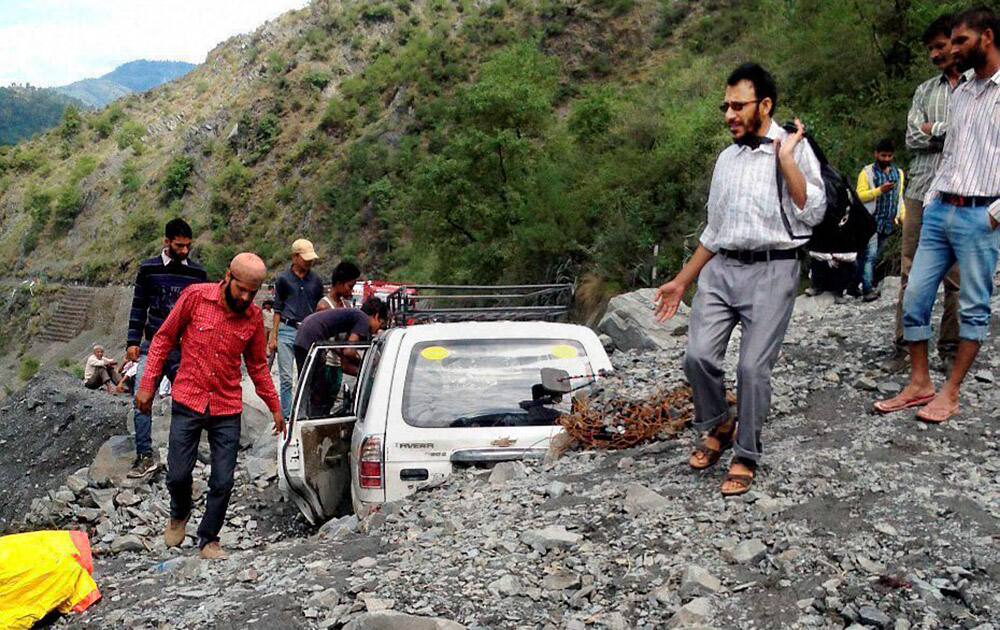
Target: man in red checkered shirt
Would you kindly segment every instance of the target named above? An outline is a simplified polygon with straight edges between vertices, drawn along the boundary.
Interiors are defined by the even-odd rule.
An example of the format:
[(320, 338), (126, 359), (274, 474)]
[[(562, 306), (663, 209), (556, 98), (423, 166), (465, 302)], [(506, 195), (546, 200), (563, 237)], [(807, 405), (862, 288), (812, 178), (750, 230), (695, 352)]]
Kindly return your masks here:
[(254, 253), (241, 253), (233, 259), (222, 282), (194, 284), (184, 290), (170, 314), (154, 337), (148, 353), (146, 369), (136, 397), (136, 407), (148, 413), (156, 384), (168, 354), (179, 345), (181, 349), (181, 362), (172, 390), (173, 405), (168, 447), (167, 484), (171, 499), (170, 518), (164, 537), (167, 547), (178, 546), (184, 541), (186, 524), (192, 509), (192, 475), (202, 430), (206, 430), (211, 451), (211, 468), (205, 513), (197, 531), (201, 557), (208, 559), (223, 559), (227, 556), (218, 543), (233, 486), (242, 415), (241, 358), (259, 395), (273, 413), (275, 436), (284, 431), (284, 422), (276, 392), (267, 367), (265, 334), (260, 311), (252, 302), (266, 275), (265, 263)]

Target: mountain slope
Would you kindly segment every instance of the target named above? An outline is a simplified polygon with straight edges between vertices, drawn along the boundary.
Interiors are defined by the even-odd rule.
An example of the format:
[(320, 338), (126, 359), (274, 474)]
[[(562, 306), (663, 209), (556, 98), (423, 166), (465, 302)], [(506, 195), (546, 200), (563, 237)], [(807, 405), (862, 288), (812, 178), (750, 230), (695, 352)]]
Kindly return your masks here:
[[(839, 168), (850, 173), (870, 159), (871, 145), (882, 135), (901, 137), (909, 97), (917, 82), (931, 74), (920, 53), (918, 33), (948, 2), (866, 3), (860, 20), (854, 7), (808, 0), (498, 0), (484, 4), (463, 0), (315, 1), (219, 46), (198, 69), (167, 85), (123, 99), (99, 113), (85, 114), (78, 131), (54, 132), (17, 148), (0, 150), (0, 272), (98, 281), (129, 278), (139, 258), (156, 250), (162, 223), (177, 214), (188, 217), (198, 233), (195, 252), (217, 276), (235, 251), (252, 248), (274, 265), (285, 264), (289, 242), (302, 235), (315, 240), (327, 270), (341, 255), (358, 259), (369, 275), (392, 275), (404, 280), (461, 282), (532, 281), (590, 277), (589, 294), (648, 283), (654, 265), (662, 275), (675, 269), (696, 243), (714, 157), (729, 141), (716, 109), (728, 69), (752, 56), (774, 70), (782, 90), (780, 117), (802, 116)], [(863, 80), (854, 71), (859, 56), (871, 60)]]
[(96, 109), (133, 92), (129, 89), (112, 81), (101, 78), (95, 79), (86, 79), (52, 89), (56, 92), (71, 97), (80, 101), (87, 107)]
[(137, 60), (120, 65), (112, 71), (98, 78), (86, 79), (53, 89), (58, 92), (74, 98), (93, 108), (100, 108), (115, 100), (134, 92), (143, 92), (181, 77), (197, 66), (186, 62)]
[(83, 107), (81, 102), (71, 97), (42, 88), (12, 86), (5, 88), (0, 87), (0, 145), (12, 145), (30, 137), (39, 132), (52, 128), (58, 124), (67, 106), (72, 105)]

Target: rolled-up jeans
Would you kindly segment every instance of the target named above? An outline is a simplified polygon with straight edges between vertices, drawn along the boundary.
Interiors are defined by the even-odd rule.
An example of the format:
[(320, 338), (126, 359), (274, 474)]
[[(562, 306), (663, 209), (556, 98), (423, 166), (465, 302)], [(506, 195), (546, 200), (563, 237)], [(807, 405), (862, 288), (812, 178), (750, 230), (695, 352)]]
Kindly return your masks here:
[(195, 465), (202, 430), (206, 430), (211, 454), (211, 466), (205, 512), (197, 531), (199, 548), (219, 540), (219, 533), (223, 526), (234, 483), (234, 472), (236, 467), (241, 427), (241, 415), (214, 416), (198, 412), (174, 402), (172, 409), (168, 454), (167, 486), (170, 496), (170, 518), (177, 520), (187, 520), (192, 510), (192, 472)]
[[(151, 415), (140, 411), (133, 403), (133, 421), (135, 432), (136, 455), (141, 456), (152, 454), (152, 420)], [(163, 376), (154, 384), (153, 393), (155, 398), (162, 378), (166, 377), (172, 384), (180, 363), (180, 349), (176, 349), (168, 354), (163, 370)], [(134, 382), (136, 392), (141, 383), (145, 370), (149, 345), (149, 341), (144, 341), (140, 346), (140, 356), (137, 366)]]
[(927, 341), (931, 336), (930, 318), (938, 287), (950, 268), (958, 262), (960, 274), (959, 305), (959, 339), (980, 342), (987, 337), (991, 316), (990, 302), (993, 292), (993, 277), (1000, 252), (1000, 231), (991, 228), (987, 206), (962, 207), (944, 203), (938, 199), (925, 207), (919, 244), (904, 295), (903, 312), (904, 339), (908, 342)]

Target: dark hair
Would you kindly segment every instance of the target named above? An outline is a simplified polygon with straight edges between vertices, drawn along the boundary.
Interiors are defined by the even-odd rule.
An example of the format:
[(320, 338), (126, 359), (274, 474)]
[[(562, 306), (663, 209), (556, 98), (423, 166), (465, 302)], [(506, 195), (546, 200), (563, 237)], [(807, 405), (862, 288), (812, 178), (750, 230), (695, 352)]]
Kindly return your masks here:
[(981, 34), (987, 30), (992, 30), (994, 37), (994, 46), (998, 46), (996, 38), (1000, 35), (1000, 20), (992, 9), (984, 5), (966, 10), (954, 17), (953, 27), (965, 25)]
[(951, 14), (946, 14), (938, 17), (927, 26), (922, 35), (922, 41), (925, 46), (929, 45), (934, 39), (942, 35), (950, 39), (951, 31), (954, 25), (954, 16)]
[(331, 280), (331, 284), (337, 284), (348, 281), (355, 281), (360, 278), (361, 272), (357, 265), (347, 260), (339, 262), (332, 271)]
[(266, 299), (262, 301), (262, 307), (273, 306), (273, 302), (274, 303), (272, 299)]
[(727, 80), (727, 86), (734, 86), (745, 80), (752, 83), (756, 97), (759, 101), (769, 97), (772, 101), (771, 116), (773, 116), (778, 103), (777, 87), (773, 77), (770, 73), (758, 64), (750, 62), (741, 65), (731, 72)]
[(884, 138), (879, 140), (875, 147), (875, 152), (884, 152), (895, 153), (895, 145), (892, 139), (888, 138)]
[(361, 308), (362, 312), (371, 317), (377, 316), (384, 322), (388, 321), (389, 313), (388, 305), (384, 301), (377, 297), (371, 297), (365, 301)]
[(189, 239), (193, 238), (193, 233), (189, 224), (181, 218), (175, 218), (166, 223), (164, 235), (166, 239), (171, 240), (180, 237)]

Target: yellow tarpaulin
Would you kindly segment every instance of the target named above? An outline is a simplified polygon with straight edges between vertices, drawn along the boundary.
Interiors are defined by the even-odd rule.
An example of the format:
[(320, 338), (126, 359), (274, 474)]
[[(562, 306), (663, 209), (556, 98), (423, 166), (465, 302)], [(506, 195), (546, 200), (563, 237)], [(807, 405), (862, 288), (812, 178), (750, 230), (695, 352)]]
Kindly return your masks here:
[(93, 568), (89, 539), (83, 531), (40, 531), (0, 537), (0, 629), (28, 629), (54, 609), (61, 613), (82, 612), (101, 597), (96, 584), (91, 576)]

